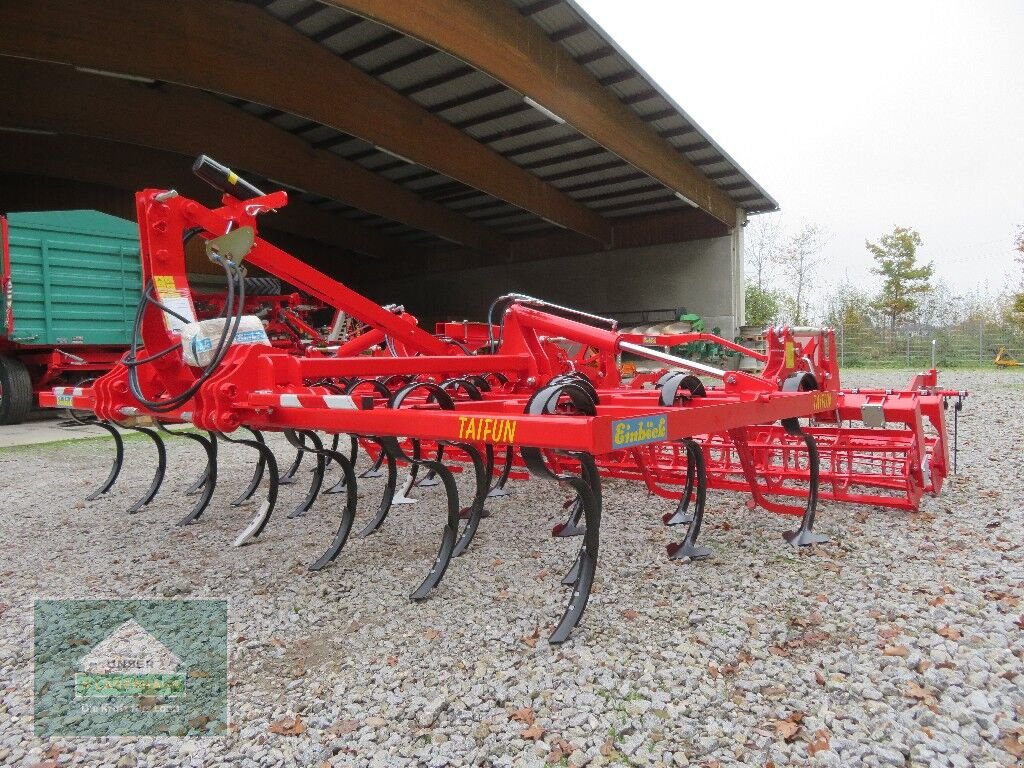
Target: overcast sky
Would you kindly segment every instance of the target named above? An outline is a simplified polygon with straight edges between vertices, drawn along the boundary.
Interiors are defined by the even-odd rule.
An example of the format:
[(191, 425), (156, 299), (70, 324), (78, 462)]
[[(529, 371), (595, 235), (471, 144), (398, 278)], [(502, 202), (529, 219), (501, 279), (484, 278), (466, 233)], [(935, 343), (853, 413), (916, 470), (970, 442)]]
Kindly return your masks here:
[(826, 251), (831, 279), (869, 280), (870, 259), (863, 245), (898, 225), (916, 227), (925, 242), (919, 256), (935, 262), (937, 274), (956, 290), (969, 291), (985, 283), (996, 290), (1008, 274), (1016, 281), (1012, 244), (1017, 225), (1024, 224), (1024, 0), (909, 0), (848, 3), (810, 1), (579, 0), (580, 4), (731, 156), (779, 202), (788, 227), (810, 220), (833, 233)]

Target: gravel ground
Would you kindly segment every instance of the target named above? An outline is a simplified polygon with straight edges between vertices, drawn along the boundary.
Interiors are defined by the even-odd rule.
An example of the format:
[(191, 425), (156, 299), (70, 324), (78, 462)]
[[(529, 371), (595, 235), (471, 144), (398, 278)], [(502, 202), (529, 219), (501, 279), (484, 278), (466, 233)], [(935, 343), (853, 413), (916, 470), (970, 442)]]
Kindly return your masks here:
[[(107, 469), (108, 446), (100, 441), (1, 452), (0, 567), (0, 764), (89, 765), (650, 765), (1005, 766), (1017, 764), (1024, 717), (1024, 555), (1019, 500), (1024, 482), (1013, 459), (1024, 417), (1024, 373), (953, 371), (942, 377), (946, 385), (973, 390), (961, 420), (961, 470), (938, 499), (927, 499), (920, 514), (822, 504), (818, 527), (833, 543), (796, 554), (780, 538), (794, 521), (744, 509), (740, 496), (711, 493), (703, 541), (716, 550), (712, 561), (681, 564), (666, 561), (660, 515), (673, 505), (623, 483), (607, 482), (599, 578), (589, 608), (570, 642), (553, 648), (544, 639), (564, 607), (565, 591), (558, 583), (579, 541), (548, 538), (565, 495), (552, 482), (515, 483), (513, 496), (494, 501), (469, 554), (455, 561), (433, 598), (415, 605), (407, 600), (433, 559), (442, 521), (439, 491), (421, 490), (419, 504), (396, 508), (380, 534), (353, 540), (333, 567), (315, 575), (304, 568), (329, 542), (342, 497), (322, 497), (309, 515), (294, 521), (279, 513), (256, 545), (229, 547), (254, 510), (227, 505), (247, 481), (251, 453), (234, 446), (223, 449), (219, 493), (200, 524), (182, 530), (172, 525), (189, 507), (181, 491), (202, 469), (197, 447), (182, 439), (171, 441), (169, 478), (154, 504), (135, 517), (123, 512), (147, 484), (151, 445), (129, 441), (126, 472), (107, 499), (80, 502)], [(226, 735), (207, 738), (38, 738), (32, 734), (32, 597), (230, 597), (231, 724)], [(853, 372), (846, 384), (902, 386), (909, 375), (899, 372)], [(368, 519), (379, 481), (363, 481), (360, 519)], [(284, 487), (279, 512), (288, 512), (305, 489)], [(275, 734), (298, 714), (302, 734)]]

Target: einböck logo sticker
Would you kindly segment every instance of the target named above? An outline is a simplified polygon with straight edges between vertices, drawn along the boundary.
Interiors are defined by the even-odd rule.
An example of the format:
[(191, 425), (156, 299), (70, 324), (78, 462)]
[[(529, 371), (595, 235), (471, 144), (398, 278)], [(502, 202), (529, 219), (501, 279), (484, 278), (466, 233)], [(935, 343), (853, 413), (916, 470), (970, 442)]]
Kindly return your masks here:
[(667, 414), (619, 420), (612, 422), (612, 442), (613, 448), (622, 448), (665, 440), (667, 436)]

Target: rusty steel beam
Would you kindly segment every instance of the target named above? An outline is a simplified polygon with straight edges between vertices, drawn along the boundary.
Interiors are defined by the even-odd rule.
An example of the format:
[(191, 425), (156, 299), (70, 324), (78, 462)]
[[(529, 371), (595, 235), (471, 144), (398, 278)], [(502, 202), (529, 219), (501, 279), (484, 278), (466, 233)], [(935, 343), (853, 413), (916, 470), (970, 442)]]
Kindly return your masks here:
[(608, 90), (563, 47), (549, 39), (542, 29), (503, 0), (320, 0), (328, 4), (365, 17), (399, 31), (459, 58), (547, 108), (585, 135), (688, 199), (723, 223), (735, 227), (737, 207), (734, 202), (664, 140), (649, 125)]
[[(173, 188), (195, 199), (213, 202), (217, 199), (217, 193), (190, 173), (192, 158), (139, 146), (77, 136), (30, 134), (0, 130), (0, 172), (48, 177), (111, 187), (131, 192), (146, 188)], [(396, 260), (412, 263), (422, 254), (421, 250), (293, 198), (288, 206), (260, 221), (263, 227), (350, 251), (354, 251), (380, 258), (385, 263)]]
[(0, 81), (8, 85), (4, 120), (15, 120), (20, 125), (141, 145), (194, 156), (205, 152), (228, 164), (435, 234), (465, 245), (492, 258), (501, 258), (508, 253), (508, 243), (492, 230), (438, 204), (426, 201), (413, 193), (327, 151), (317, 151), (297, 137), (214, 96), (193, 89), (165, 84), (154, 86), (78, 72), (70, 67), (0, 57)]
[[(358, 137), (607, 245), (612, 228), (603, 218), (429, 112), (289, 26), (254, 6), (223, 0), (40, 0), (24, 3), (7, 0), (1, 4), (3, 22), (0, 26), (0, 54), (51, 61), (179, 84), (225, 94), (277, 108)], [(181, 120), (167, 123), (168, 134), (180, 129)]]

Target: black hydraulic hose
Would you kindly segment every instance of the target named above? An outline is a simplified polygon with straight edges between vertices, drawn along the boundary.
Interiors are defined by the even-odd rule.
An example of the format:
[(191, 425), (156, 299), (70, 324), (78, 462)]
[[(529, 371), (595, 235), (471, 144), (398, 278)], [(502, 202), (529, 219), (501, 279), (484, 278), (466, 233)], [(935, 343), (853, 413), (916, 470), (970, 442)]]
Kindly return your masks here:
[[(228, 293), (222, 316), (226, 321), (212, 359), (204, 368), (199, 377), (185, 391), (162, 400), (152, 401), (143, 395), (138, 381), (136, 356), (138, 349), (139, 334), (142, 316), (147, 305), (159, 305), (151, 296), (152, 285), (148, 285), (137, 312), (133, 332), (130, 358), (133, 363), (129, 365), (129, 386), (134, 397), (147, 408), (159, 413), (172, 411), (191, 399), (218, 368), (236, 336), (244, 311), (245, 288), (244, 283), (244, 271), (231, 262), (216, 257), (215, 261), (224, 268), (227, 281)], [(160, 357), (178, 347), (172, 347), (144, 359), (147, 361)], [(173, 316), (186, 320), (172, 311)]]

